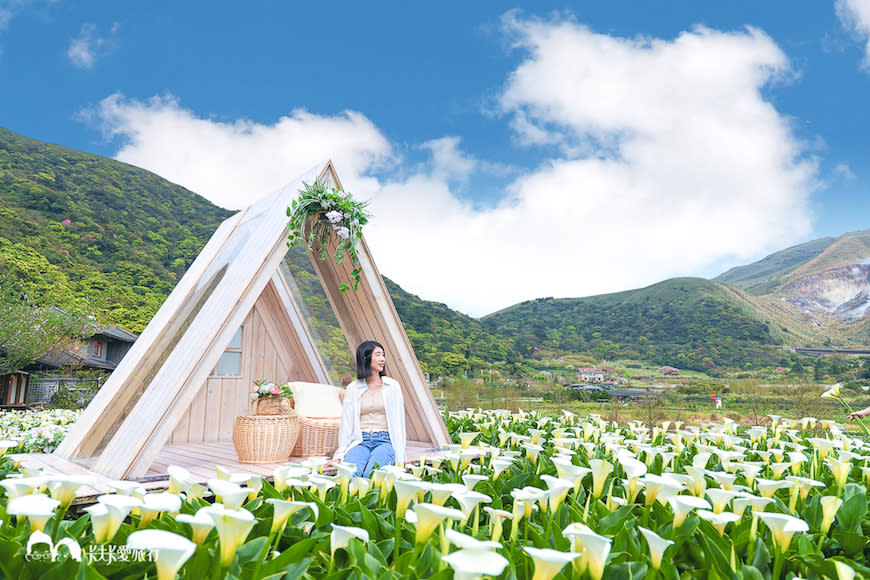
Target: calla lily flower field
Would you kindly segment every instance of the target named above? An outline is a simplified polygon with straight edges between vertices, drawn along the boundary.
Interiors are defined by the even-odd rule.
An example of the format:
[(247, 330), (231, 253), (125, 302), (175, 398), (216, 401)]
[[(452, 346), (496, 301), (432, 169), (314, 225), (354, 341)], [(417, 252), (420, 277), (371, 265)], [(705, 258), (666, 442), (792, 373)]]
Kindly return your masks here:
[(7, 578), (306, 578), (508, 578), (530, 579), (825, 578), (870, 578), (868, 494), (870, 479), (870, 444), (834, 422), (771, 416), (770, 426), (745, 428), (731, 421), (694, 426), (676, 423), (616, 425), (594, 415), (582, 417), (565, 412), (557, 417), (522, 412), (468, 410), (449, 414), (445, 420), (455, 442), (445, 457), (423, 458), (411, 465), (379, 467), (369, 480), (353, 476), (353, 469), (341, 463), (333, 475), (322, 457), (280, 467), (270, 481), (216, 467), (215, 477), (203, 485), (190, 482), (190, 474), (180, 467), (170, 468), (169, 490), (147, 494), (136, 482), (112, 482), (116, 492), (102, 496), (80, 516), (68, 509), (77, 489), (88, 479), (40, 473), (17, 473), (9, 460), (3, 460), (0, 507), (0, 572)]

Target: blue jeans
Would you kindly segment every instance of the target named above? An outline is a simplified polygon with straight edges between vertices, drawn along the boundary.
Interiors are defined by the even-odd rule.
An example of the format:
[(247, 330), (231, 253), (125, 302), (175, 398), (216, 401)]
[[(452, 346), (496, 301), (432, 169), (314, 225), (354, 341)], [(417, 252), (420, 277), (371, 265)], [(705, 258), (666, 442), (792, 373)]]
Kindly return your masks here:
[(356, 476), (368, 477), (376, 465), (381, 466), (392, 465), (395, 461), (395, 454), (388, 431), (371, 433), (362, 432), (362, 443), (352, 447), (345, 455), (342, 461), (354, 464), (357, 469)]

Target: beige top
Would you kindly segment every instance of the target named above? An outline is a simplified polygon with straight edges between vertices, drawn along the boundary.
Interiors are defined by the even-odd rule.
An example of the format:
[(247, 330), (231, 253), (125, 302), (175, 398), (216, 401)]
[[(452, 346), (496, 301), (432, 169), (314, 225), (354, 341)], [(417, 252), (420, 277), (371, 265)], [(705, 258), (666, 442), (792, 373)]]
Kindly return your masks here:
[(383, 396), (382, 387), (375, 390), (368, 389), (362, 393), (360, 401), (360, 430), (363, 432), (375, 432), (388, 431), (388, 426)]

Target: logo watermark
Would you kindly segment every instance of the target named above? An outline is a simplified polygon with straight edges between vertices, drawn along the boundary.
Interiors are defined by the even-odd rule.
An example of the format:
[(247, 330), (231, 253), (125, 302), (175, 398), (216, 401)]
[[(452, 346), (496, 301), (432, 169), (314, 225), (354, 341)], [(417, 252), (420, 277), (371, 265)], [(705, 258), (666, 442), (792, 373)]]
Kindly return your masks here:
[[(28, 540), (25, 557), (27, 561), (49, 560), (53, 562), (57, 561), (61, 555), (60, 548), (65, 547), (70, 558), (80, 562), (82, 561), (82, 551), (79, 544), (69, 538), (63, 538), (54, 544), (52, 538), (46, 534), (38, 530), (33, 532)], [(34, 551), (34, 546), (47, 545), (49, 550), (44, 550)]]
[[(48, 561), (55, 562), (68, 557), (81, 563), (83, 555), (89, 563), (103, 562), (108, 564), (118, 562), (153, 562), (157, 560), (159, 550), (149, 550), (133, 549), (123, 545), (105, 544), (88, 546), (84, 552), (79, 544), (70, 538), (63, 538), (55, 544), (50, 536), (40, 531), (34, 531), (28, 540), (25, 557), (26, 561)], [(47, 550), (42, 548), (36, 549), (42, 546), (48, 546)], [(65, 550), (61, 551), (62, 546)]]

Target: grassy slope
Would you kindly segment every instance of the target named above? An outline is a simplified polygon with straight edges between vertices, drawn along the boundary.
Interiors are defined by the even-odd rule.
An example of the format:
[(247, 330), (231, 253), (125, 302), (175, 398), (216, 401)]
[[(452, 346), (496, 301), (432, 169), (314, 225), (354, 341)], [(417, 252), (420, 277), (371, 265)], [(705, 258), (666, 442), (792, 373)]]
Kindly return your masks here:
[(734, 285), (753, 295), (762, 295), (770, 292), (778, 286), (782, 277), (795, 270), (825, 251), (837, 238), (827, 237), (805, 243), (774, 253), (752, 264), (735, 267), (713, 279)]

